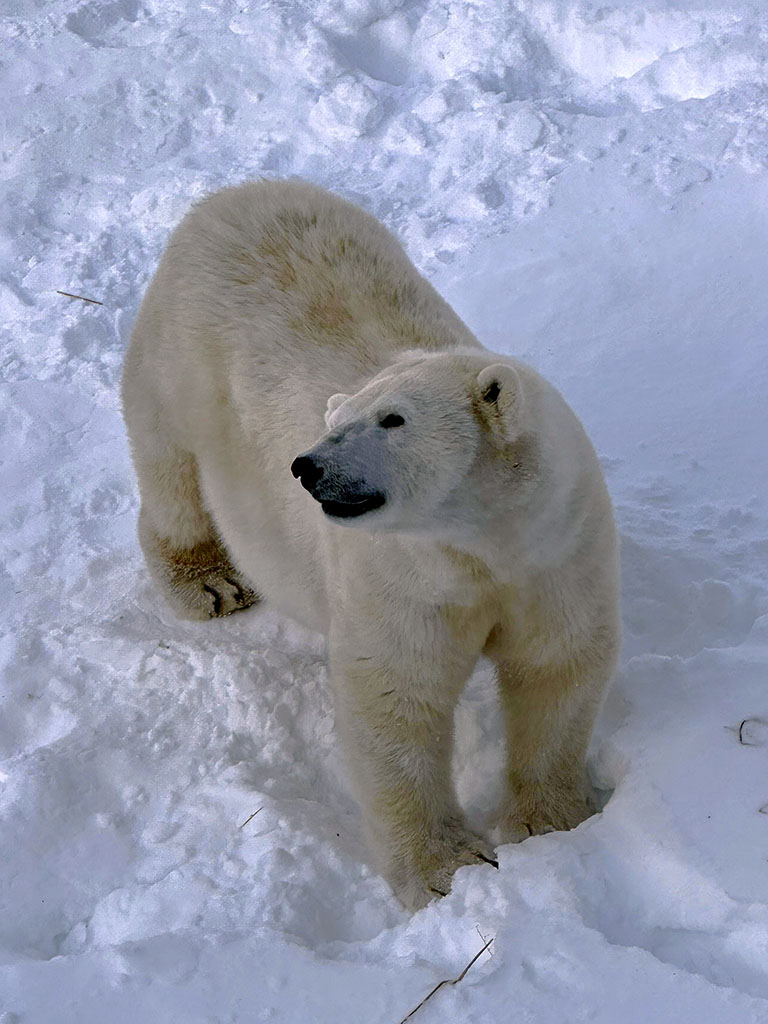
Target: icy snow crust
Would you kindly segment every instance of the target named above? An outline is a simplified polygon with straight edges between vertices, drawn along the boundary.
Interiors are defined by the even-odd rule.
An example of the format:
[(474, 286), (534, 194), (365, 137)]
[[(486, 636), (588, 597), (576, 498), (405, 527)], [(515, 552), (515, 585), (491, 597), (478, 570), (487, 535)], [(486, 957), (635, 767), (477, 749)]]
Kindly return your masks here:
[[(269, 1021), (397, 1024), (441, 978), (455, 977), (488, 937), (495, 941), (458, 986), (443, 988), (414, 1018), (420, 1022), (526, 1023), (768, 1022), (768, 581), (766, 415), (768, 299), (768, 16), (760, 3), (581, 4), (567, 0), (230, 2), (5, 0), (3, 21), (0, 308), (2, 319), (2, 686), (0, 690), (0, 1024), (202, 1024)], [(360, 202), (398, 232), (414, 258), (489, 347), (523, 356), (558, 384), (584, 420), (603, 458), (623, 535), (625, 645), (620, 673), (596, 733), (590, 768), (607, 806), (578, 829), (499, 849), (500, 866), (462, 869), (450, 896), (409, 919), (370, 867), (336, 750), (322, 641), (263, 608), (204, 626), (176, 622), (149, 584), (134, 535), (138, 502), (117, 401), (121, 361), (132, 319), (170, 228), (205, 191), (255, 175), (302, 175)], [(492, 809), (502, 755), (489, 670), (480, 667), (458, 709), (457, 784), (472, 819), (482, 825)], [(58, 288), (103, 301), (100, 307), (55, 295)]]

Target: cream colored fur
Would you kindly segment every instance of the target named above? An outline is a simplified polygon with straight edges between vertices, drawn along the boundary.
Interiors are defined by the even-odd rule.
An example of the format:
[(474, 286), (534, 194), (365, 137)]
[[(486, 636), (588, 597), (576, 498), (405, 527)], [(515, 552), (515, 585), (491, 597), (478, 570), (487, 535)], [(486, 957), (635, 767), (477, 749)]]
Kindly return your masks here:
[[(485, 350), (409, 261), (398, 243), (378, 222), (351, 204), (303, 182), (259, 183), (224, 190), (195, 207), (174, 233), (139, 313), (126, 362), (123, 389), (125, 415), (141, 491), (140, 537), (149, 567), (179, 612), (195, 619), (227, 613), (261, 598), (328, 637), (339, 733), (379, 867), (405, 905), (416, 909), (447, 889), (457, 866), (493, 860), (492, 846), (465, 826), (450, 776), (454, 707), (466, 680), (483, 653), (495, 662), (506, 716), (509, 790), (499, 820), (505, 840), (575, 826), (590, 813), (583, 766), (591, 729), (615, 663), (618, 641), (617, 552), (612, 510), (596, 456), (576, 417), (557, 392), (526, 365)], [(292, 460), (329, 439), (357, 437), (356, 458), (388, 496), (384, 507), (353, 520), (332, 520), (291, 474)], [(395, 430), (380, 426), (387, 411), (405, 419)]]

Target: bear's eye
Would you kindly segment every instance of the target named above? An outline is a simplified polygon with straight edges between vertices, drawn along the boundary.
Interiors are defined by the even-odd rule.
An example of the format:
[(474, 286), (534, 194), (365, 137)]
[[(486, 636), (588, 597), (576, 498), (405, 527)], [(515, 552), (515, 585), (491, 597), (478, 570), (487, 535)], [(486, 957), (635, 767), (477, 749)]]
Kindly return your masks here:
[(395, 428), (403, 425), (405, 421), (401, 415), (394, 413), (390, 413), (380, 420), (380, 426), (385, 429)]

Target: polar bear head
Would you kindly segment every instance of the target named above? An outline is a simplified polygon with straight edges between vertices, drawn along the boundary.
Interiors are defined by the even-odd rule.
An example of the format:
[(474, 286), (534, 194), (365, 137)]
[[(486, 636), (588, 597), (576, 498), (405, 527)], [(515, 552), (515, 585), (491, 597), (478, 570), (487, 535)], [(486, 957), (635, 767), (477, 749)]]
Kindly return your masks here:
[(464, 532), (482, 525), (491, 513), (498, 515), (518, 504), (536, 473), (536, 445), (530, 433), (526, 405), (525, 369), (511, 360), (500, 361), (488, 352), (407, 355), (378, 374), (353, 395), (335, 394), (328, 401), (325, 420), (328, 430), (313, 447), (296, 458), (290, 469), (319, 504), (326, 516), (340, 524), (381, 530)]

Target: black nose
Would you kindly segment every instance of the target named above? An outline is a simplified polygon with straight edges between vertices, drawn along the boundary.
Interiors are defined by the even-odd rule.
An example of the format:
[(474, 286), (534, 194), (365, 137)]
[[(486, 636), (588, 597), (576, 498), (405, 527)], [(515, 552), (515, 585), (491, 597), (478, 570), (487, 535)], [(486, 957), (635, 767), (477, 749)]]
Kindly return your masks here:
[(301, 478), (301, 483), (306, 489), (311, 490), (319, 481), (323, 475), (324, 471), (323, 467), (319, 465), (309, 456), (299, 456), (292, 462), (291, 471), (295, 478)]

